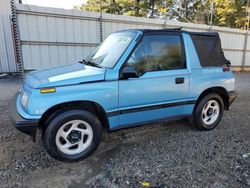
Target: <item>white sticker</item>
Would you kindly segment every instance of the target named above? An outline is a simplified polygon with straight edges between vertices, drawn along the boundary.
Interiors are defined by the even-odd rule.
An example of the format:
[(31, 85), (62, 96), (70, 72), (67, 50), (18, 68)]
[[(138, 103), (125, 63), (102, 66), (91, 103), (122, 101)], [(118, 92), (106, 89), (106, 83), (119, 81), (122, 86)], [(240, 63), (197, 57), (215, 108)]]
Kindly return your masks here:
[(125, 44), (129, 42), (130, 38), (128, 37), (120, 37), (118, 40), (119, 43), (121, 43)]

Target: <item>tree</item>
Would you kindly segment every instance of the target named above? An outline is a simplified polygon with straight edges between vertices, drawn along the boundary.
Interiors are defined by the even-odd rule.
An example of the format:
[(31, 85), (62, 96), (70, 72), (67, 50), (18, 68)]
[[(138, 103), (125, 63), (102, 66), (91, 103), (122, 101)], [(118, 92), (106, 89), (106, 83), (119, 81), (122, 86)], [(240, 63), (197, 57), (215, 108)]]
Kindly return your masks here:
[(211, 13), (211, 5), (213, 1), (213, 25), (217, 25), (222, 26), (243, 28), (246, 26), (247, 22), (246, 12), (247, 0), (102, 0), (102, 7), (101, 4), (101, 0), (88, 0), (87, 3), (79, 7), (74, 7), (81, 10), (93, 11), (98, 12), (102, 9), (103, 12), (114, 14), (142, 17), (157, 18), (172, 19), (184, 22), (189, 22), (205, 24), (209, 24)]
[(209, 24), (210, 16), (211, 12), (210, 8), (211, 10), (211, 4), (209, 0), (199, 0), (194, 3), (194, 15), (193, 22), (198, 23), (205, 24)]
[(203, 24), (208, 23), (209, 11), (209, 1), (207, 0), (172, 0), (172, 2), (173, 6), (172, 6), (169, 11), (170, 19), (171, 17), (183, 22), (190, 22), (201, 23)]
[(102, 10), (103, 12), (108, 13), (117, 14), (134, 16), (141, 17), (147, 17), (147, 1), (143, 0), (97, 0), (88, 0), (87, 3), (79, 7), (73, 7), (76, 9), (84, 10), (89, 11), (100, 12), (102, 8)]
[(85, 10), (87, 11), (100, 12), (102, 8), (103, 13), (104, 12), (114, 14), (122, 14), (121, 10), (122, 10), (116, 2), (115, 0), (102, 0), (102, 4), (100, 0), (88, 0), (87, 3), (88, 4), (84, 4), (81, 6), (75, 6), (74, 9)]
[(246, 16), (247, 0), (226, 0), (228, 1), (220, 0), (214, 0), (215, 6), (215, 18), (214, 22), (216, 25), (229, 27), (233, 27), (244, 28), (244, 27), (246, 24), (247, 18)]

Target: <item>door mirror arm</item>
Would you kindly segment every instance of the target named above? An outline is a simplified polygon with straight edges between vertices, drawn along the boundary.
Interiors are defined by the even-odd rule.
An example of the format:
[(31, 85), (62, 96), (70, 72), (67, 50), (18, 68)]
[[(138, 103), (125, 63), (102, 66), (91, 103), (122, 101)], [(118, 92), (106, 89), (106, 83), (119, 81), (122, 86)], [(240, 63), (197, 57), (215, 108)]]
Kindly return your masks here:
[(137, 72), (135, 67), (125, 67), (122, 71), (121, 75), (121, 79), (125, 80), (131, 78), (138, 78), (139, 77), (138, 72)]

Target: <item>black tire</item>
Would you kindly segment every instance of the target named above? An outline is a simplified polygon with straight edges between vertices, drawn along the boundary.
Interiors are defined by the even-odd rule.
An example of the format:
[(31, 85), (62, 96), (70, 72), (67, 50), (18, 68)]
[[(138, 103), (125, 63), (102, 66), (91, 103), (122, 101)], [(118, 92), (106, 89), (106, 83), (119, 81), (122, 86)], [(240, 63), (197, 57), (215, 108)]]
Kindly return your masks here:
[[(222, 118), (224, 110), (224, 104), (222, 99), (221, 96), (215, 93), (211, 93), (203, 97), (196, 106), (193, 112), (193, 114), (191, 118), (190, 119), (190, 123), (196, 128), (200, 130), (211, 130), (218, 126)], [(210, 101), (212, 101), (212, 100), (216, 101), (219, 105), (219, 114), (215, 122), (209, 125), (205, 124), (203, 120), (202, 121), (203, 114), (202, 116), (202, 111), (205, 105)]]
[[(60, 113), (54, 117), (53, 118), (49, 123), (44, 133), (43, 142), (44, 147), (48, 154), (53, 158), (57, 160), (71, 162), (81, 160), (86, 158), (92, 153), (93, 153), (98, 146), (100, 142), (102, 133), (102, 126), (98, 118), (90, 112), (82, 110), (67, 110), (61, 113)], [(90, 144), (85, 150), (80, 153), (72, 155), (69, 155), (64, 153), (59, 150), (56, 144), (56, 135), (59, 129), (66, 123), (73, 120), (82, 120), (86, 122), (91, 126), (93, 133), (93, 135), (92, 140)]]

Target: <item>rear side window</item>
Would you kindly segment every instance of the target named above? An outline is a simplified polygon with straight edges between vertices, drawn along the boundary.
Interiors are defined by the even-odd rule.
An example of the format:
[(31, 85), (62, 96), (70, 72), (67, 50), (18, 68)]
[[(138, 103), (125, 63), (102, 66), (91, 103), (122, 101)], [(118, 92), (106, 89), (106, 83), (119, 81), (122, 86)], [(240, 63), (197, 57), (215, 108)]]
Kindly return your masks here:
[(127, 62), (127, 66), (131, 66), (135, 67), (139, 74), (142, 74), (146, 72), (153, 71), (159, 71), (168, 70), (181, 69), (185, 68), (184, 57), (182, 46), (181, 37), (178, 35), (147, 35), (143, 37), (142, 41), (135, 50)]
[(218, 66), (222, 66), (228, 63), (229, 62), (224, 56), (224, 54), (222, 50), (219, 35), (214, 33), (213, 35), (207, 35), (195, 34), (191, 34), (192, 39), (194, 43), (195, 47), (199, 57), (201, 66), (206, 67)]

